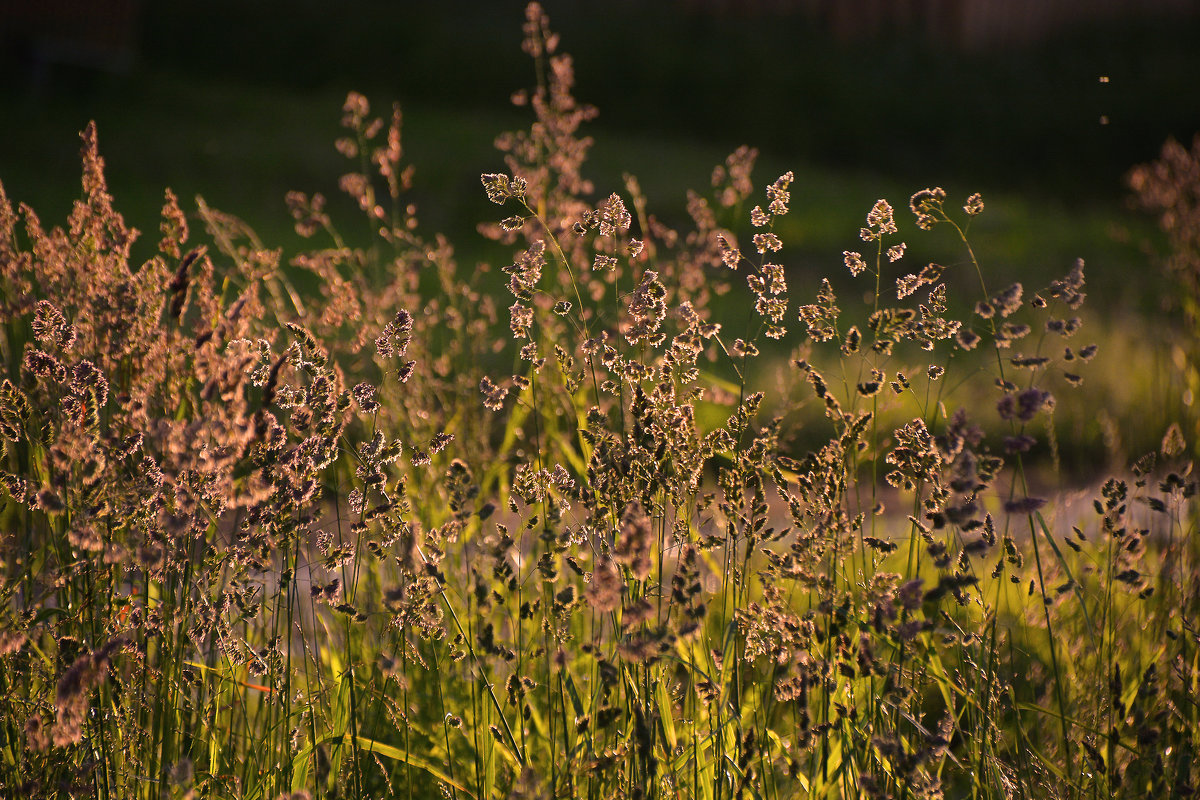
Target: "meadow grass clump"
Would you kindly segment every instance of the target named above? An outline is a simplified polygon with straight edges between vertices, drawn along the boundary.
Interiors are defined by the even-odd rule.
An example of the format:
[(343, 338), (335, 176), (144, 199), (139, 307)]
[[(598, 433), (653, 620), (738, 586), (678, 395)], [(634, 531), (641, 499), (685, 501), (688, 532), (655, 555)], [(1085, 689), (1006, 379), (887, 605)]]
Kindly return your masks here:
[[(790, 172), (754, 190), (754, 150), (741, 147), (712, 172), (710, 190), (687, 195), (688, 228), (676, 231), (652, 214), (635, 178), (599, 190), (582, 175), (590, 142), (579, 129), (596, 112), (574, 100), (572, 66), (537, 3), (528, 6), (524, 41), (539, 80), (513, 99), (534, 113), (530, 130), (498, 137), (504, 170), (480, 177), (497, 214), (479, 228), (513, 255), (503, 268), (461, 271), (445, 238), (423, 233), (408, 195), (414, 172), (402, 159), (400, 110), (378, 119), (360, 94), (347, 97), (338, 148), (354, 165), (341, 182), (377, 235), (371, 248), (348, 247), (318, 194), (289, 194), (287, 204), (312, 249), (288, 257), (263, 245), (249, 226), (198, 201), (191, 215), (167, 192), (157, 256), (137, 267), (128, 258), (135, 236), (111, 204), (93, 127), (84, 132), (84, 192), (64, 228), (45, 229), (33, 211), (0, 195), (2, 542), (0, 785), (13, 796), (178, 797), (722, 798), (859, 797), (1182, 797), (1196, 794), (1198, 553), (1190, 428), (1170, 426), (1159, 449), (1100, 483), (1083, 512), (1047, 481), (1045, 465), (1062, 447), (1053, 410), (1076, 401), (1097, 347), (1083, 336), (1084, 264), (1037, 288), (1003, 281), (978, 258), (969, 230), (985, 200), (929, 188), (912, 194), (905, 214), (880, 198), (836, 262), (839, 277), (814, 281), (789, 269), (778, 226), (798, 188)], [(964, 249), (959, 263), (910, 265), (912, 237), (949, 236)]]

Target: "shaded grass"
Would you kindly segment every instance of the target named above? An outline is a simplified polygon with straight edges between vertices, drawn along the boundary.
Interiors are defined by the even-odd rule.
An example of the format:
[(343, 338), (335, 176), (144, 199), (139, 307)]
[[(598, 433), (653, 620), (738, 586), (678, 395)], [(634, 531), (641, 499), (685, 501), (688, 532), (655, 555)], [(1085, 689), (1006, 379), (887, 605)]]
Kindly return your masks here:
[[(266, 84), (204, 81), (195, 77), (157, 73), (124, 80), (104, 79), (91, 89), (39, 97), (13, 90), (1, 101), (16, 124), (0, 129), (0, 174), (12, 197), (49, 212), (65, 213), (76, 196), (75, 133), (94, 118), (102, 129), (110, 180), (134, 226), (148, 232), (155, 227), (163, 186), (171, 186), (182, 199), (202, 193), (211, 206), (253, 221), (263, 239), (293, 251), (300, 249), (282, 201), (288, 190), (324, 191), (344, 213), (352, 208), (333, 189), (345, 161), (328, 145), (337, 134), (337, 115), (331, 112), (345, 95), (340, 89), (301, 90)], [(967, 178), (959, 191), (981, 191), (992, 200), (993, 216), (980, 222), (980, 244), (1019, 281), (1059, 272), (1078, 256), (1097, 266), (1093, 288), (1118, 314), (1154, 312), (1156, 284), (1142, 280), (1131, 287), (1121, 274), (1141, 256), (1141, 241), (1154, 235), (1152, 226), (1129, 215), (1114, 195), (1071, 202), (1002, 191)], [(419, 167), (412, 195), (428, 228), (447, 232), (467, 261), (493, 253), (465, 220), (479, 219), (486, 206), (476, 192), (477, 176), (495, 165), (492, 133), (517, 127), (518, 114), (504, 108), (456, 108), (419, 103), (405, 104), (405, 152)], [(818, 276), (829, 269), (821, 260), (846, 246), (844, 232), (877, 197), (904, 198), (915, 189), (905, 178), (807, 163), (777, 146), (763, 153), (759, 174), (797, 173), (796, 208), (803, 213), (781, 223), (794, 247), (794, 258)], [(711, 135), (704, 138), (605, 129), (603, 115), (592, 133), (598, 141), (588, 168), (600, 194), (620, 189), (623, 173), (637, 174), (652, 206), (678, 208), (687, 187), (703, 186), (709, 169), (743, 141), (713, 144)], [(923, 256), (942, 261), (958, 257), (951, 248), (932, 247)], [(353, 243), (369, 243), (368, 230), (351, 227), (342, 233)], [(950, 176), (930, 175), (929, 181), (955, 188)]]

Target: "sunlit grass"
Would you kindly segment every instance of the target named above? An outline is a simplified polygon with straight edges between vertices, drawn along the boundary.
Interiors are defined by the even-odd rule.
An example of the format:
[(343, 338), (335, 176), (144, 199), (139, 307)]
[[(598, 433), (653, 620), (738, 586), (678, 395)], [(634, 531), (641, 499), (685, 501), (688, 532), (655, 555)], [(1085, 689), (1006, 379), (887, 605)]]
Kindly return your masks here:
[[(687, 197), (676, 190), (705, 148), (684, 144), (656, 158), (657, 139), (624, 141), (640, 181), (621, 177), (610, 150), (592, 178), (570, 71), (535, 3), (524, 28), (536, 75), (529, 130), (503, 137), (466, 198), (430, 179), (408, 170), (410, 159), (475, 140), (460, 120), (412, 121), (353, 92), (344, 100), (338, 146), (349, 165), (341, 202), (290, 193), (287, 234), (232, 217), (196, 179), (203, 201), (160, 197), (135, 257), (91, 124), (84, 130), (84, 191), (61, 229), (0, 197), (0, 456), (0, 788), (15, 796), (460, 798), (1183, 797), (1194, 792), (1198, 723), (1195, 413), (1184, 399), (1195, 348), (1164, 323), (1115, 334), (1144, 300), (1087, 295), (1101, 266), (1077, 264), (1106, 224), (988, 193), (882, 185), (768, 163), (771, 179), (754, 183), (752, 150), (717, 156)], [(465, 228), (489, 244), (455, 250), (421, 209), (438, 201), (479, 212)], [(274, 157), (298, 165), (307, 151), (296, 107), (280, 100), (279, 123), (293, 137)], [(249, 147), (226, 153), (231, 171), (253, 162)], [(994, 253), (1028, 253), (1020, 266)]]

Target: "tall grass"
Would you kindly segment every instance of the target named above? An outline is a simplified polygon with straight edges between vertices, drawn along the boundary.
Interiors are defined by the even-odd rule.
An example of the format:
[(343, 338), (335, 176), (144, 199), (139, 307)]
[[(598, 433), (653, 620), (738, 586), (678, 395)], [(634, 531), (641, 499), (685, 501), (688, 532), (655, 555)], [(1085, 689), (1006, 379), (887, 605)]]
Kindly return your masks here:
[[(1062, 448), (1052, 412), (1075, 399), (1097, 348), (1082, 337), (1083, 263), (1039, 288), (1007, 283), (976, 255), (969, 229), (985, 202), (926, 188), (909, 199), (910, 218), (880, 199), (837, 260), (850, 275), (796, 287), (774, 228), (796, 189), (790, 172), (756, 191), (751, 148), (740, 148), (712, 173), (710, 192), (688, 194), (689, 229), (672, 231), (651, 213), (634, 177), (600, 193), (582, 174), (590, 142), (579, 129), (595, 112), (573, 99), (571, 64), (535, 3), (524, 25), (538, 83), (514, 99), (534, 114), (530, 129), (498, 138), (504, 171), (481, 176), (497, 216), (479, 229), (514, 252), (507, 267), (461, 269), (444, 237), (423, 233), (407, 194), (399, 110), (377, 119), (363, 96), (349, 95), (338, 148), (354, 165), (341, 182), (379, 238), (372, 249), (348, 248), (318, 195), (289, 194), (288, 206), (313, 249), (288, 258), (200, 199), (189, 215), (167, 191), (157, 257), (137, 267), (128, 260), (133, 237), (108, 195), (94, 127), (83, 133), (84, 192), (64, 228), (48, 228), (0, 192), (1, 443), (3, 450), (0, 784), (8, 796), (557, 798), (1038, 797), (1192, 796), (1196, 793), (1198, 557), (1189, 421), (1169, 427), (1160, 448), (1103, 484), (1086, 510), (1047, 484), (1045, 464)], [(964, 253), (956, 265), (906, 265), (907, 237), (949, 236)]]

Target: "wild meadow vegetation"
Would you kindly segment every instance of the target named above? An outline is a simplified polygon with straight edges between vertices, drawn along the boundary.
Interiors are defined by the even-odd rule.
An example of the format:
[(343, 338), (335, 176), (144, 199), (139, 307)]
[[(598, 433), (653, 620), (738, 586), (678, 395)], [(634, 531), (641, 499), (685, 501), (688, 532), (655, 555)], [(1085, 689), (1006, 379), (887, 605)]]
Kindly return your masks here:
[[(846, 234), (825, 281), (797, 277), (779, 231), (797, 186), (791, 173), (753, 184), (754, 149), (737, 149), (685, 203), (690, 224), (673, 230), (650, 209), (635, 177), (602, 189), (584, 178), (593, 109), (574, 100), (572, 68), (540, 7), (528, 6), (523, 46), (536, 67), (536, 86), (512, 98), (534, 118), (528, 130), (500, 135), (496, 171), (481, 177), (496, 214), (479, 228), (513, 254), (507, 265), (458, 264), (452, 243), (417, 222), (398, 109), (374, 117), (364, 96), (347, 97), (338, 149), (353, 165), (340, 183), (376, 232), (372, 247), (348, 247), (320, 194), (291, 193), (286, 203), (311, 249), (286, 254), (202, 200), (186, 211), (168, 189), (154, 258), (131, 264), (134, 238), (108, 192), (95, 127), (83, 131), (83, 195), (61, 228), (0, 193), (0, 597), (0, 793), (7, 797), (212, 798), (1007, 798), (1195, 797), (1200, 779), (1200, 557), (1193, 466), (1198, 429), (1188, 402), (1169, 418), (1146, 408), (1158, 447), (1074, 492), (1055, 467), (1076, 444), (1061, 420), (1086, 399), (1106, 310), (1086, 307), (1086, 265), (1075, 262), (1037, 286), (1012, 282), (979, 251), (970, 231), (986, 200), (926, 187), (896, 206), (881, 198)], [(1136, 197), (1162, 217), (1170, 248), (1167, 267), (1190, 335), (1200, 312), (1200, 151), (1169, 143), (1162, 160), (1130, 174)], [(1176, 344), (1177, 392), (1200, 392), (1194, 337)], [(922, 240), (941, 237), (961, 254), (949, 264), (915, 262)]]

